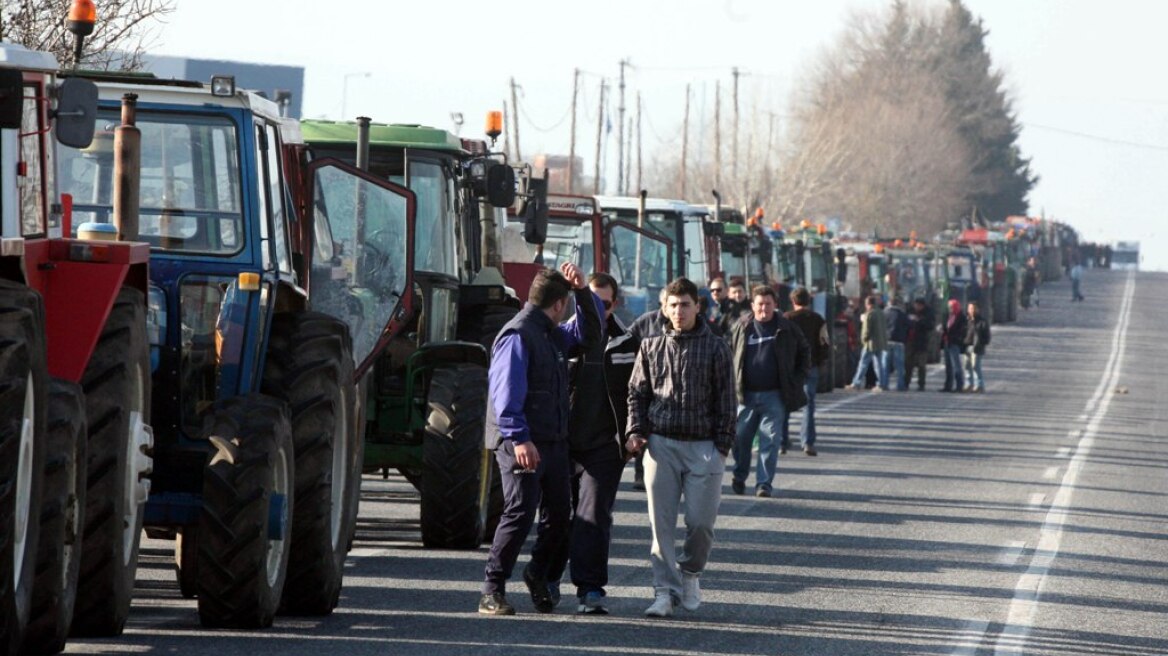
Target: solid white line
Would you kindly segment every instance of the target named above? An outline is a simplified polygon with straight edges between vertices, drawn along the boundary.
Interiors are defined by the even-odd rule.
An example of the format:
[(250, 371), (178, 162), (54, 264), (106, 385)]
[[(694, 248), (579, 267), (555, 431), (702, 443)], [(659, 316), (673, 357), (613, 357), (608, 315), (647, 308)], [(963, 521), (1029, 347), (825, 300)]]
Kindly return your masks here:
[(1044, 471), (1043, 478), (1046, 479), (1052, 479), (1056, 477), (1060, 469), (1058, 466), (1053, 466), (1048, 468)]
[(959, 639), (956, 648), (950, 654), (953, 656), (975, 656), (977, 652), (989, 624), (988, 620), (978, 619), (970, 619), (959, 632)]
[(996, 643), (994, 655), (1021, 654), (1025, 652), (1026, 643), (1037, 612), (1039, 600), (1046, 582), (1046, 577), (1060, 549), (1063, 526), (1067, 517), (1078, 476), (1082, 470), (1113, 396), (1110, 392), (1118, 382), (1121, 370), (1135, 286), (1134, 276), (1129, 273), (1113, 339), (1111, 356), (1092, 401), (1096, 408), (1054, 497), (1040, 533), (1034, 555), (1027, 570), (1019, 579), (1004, 627)]
[(995, 564), (1009, 566), (1015, 565), (1025, 549), (1025, 541), (1015, 541), (1008, 544), (1002, 551), (995, 560)]

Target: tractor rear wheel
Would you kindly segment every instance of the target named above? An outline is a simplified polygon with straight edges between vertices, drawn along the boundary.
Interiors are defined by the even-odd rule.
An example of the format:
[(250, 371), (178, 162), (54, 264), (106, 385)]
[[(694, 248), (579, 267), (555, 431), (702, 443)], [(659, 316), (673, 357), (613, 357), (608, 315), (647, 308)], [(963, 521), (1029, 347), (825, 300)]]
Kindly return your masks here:
[(219, 628), (265, 628), (272, 624), (283, 590), (291, 548), (290, 519), (295, 504), (293, 491), (294, 459), (288, 407), (281, 401), (259, 393), (218, 401), (204, 435), (217, 450), (204, 470), (202, 507), (197, 539), (198, 611), (203, 626)]
[(26, 286), (0, 280), (0, 654), (22, 653), (19, 649), (23, 633), (30, 620), (40, 528), (37, 512), (41, 505), (45, 431), (47, 420), (47, 399), (48, 379), (44, 342), (44, 312), (40, 295)]
[(357, 426), (358, 405), (351, 340), (346, 324), (330, 316), (316, 312), (280, 313), (273, 320), (263, 381), (264, 392), (289, 403), (295, 456), (295, 511), (292, 516), (291, 537), (295, 547), (291, 554), (280, 613), (294, 615), (327, 615), (339, 604), (344, 562), (355, 524), (362, 463), (358, 458), (362, 436)]
[(71, 632), (75, 636), (115, 636), (121, 634), (129, 612), (134, 583), (143, 518), (143, 508), (149, 488), (152, 441), (148, 427), (150, 407), (150, 362), (146, 331), (145, 296), (135, 288), (123, 287), (117, 296), (82, 379), (86, 408), (87, 440), (87, 483), (79, 582)]
[(433, 370), (427, 400), (429, 413), (423, 439), (423, 455), (424, 467), (421, 489), (421, 526), (424, 546), (431, 548), (475, 549), (483, 539), (489, 504), (491, 471), (484, 443), (484, 424), (487, 401), (487, 370), (480, 365), (464, 363), (437, 367)]
[(44, 489), (40, 517), (40, 543), (38, 551), (31, 620), (25, 634), (22, 652), (27, 653), (57, 653), (63, 650), (72, 620), (76, 596), (81, 554), (80, 541), (84, 517), (86, 478), (86, 432), (84, 399), (80, 386), (64, 380), (52, 379), (49, 391), (49, 420), (46, 443), (47, 455), (44, 467)]

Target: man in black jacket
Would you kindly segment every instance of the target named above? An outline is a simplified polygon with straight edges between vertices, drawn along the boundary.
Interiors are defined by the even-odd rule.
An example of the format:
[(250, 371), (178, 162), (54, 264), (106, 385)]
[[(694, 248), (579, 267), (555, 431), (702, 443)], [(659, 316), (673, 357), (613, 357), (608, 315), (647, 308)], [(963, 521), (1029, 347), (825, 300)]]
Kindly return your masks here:
[(794, 324), (776, 312), (777, 302), (775, 290), (765, 285), (759, 285), (752, 290), (752, 312), (741, 319), (733, 328), (730, 341), (739, 407), (734, 448), (735, 465), (733, 470), (732, 489), (737, 494), (743, 494), (751, 466), (752, 443), (757, 433), (759, 443), (756, 476), (756, 496), (770, 497), (780, 441), (780, 427), (788, 413), (801, 409), (807, 401), (803, 388), (810, 366), (809, 346), (801, 330)]
[(573, 465), (573, 517), (570, 540), (552, 560), (547, 577), (549, 581), (558, 581), (569, 561), (571, 579), (577, 590), (578, 612), (588, 614), (607, 614), (604, 588), (608, 579), (608, 559), (615, 498), (627, 457), (623, 444), (628, 414), (628, 383), (636, 357), (638, 342), (613, 312), (619, 301), (619, 284), (607, 273), (593, 273), (589, 279), (589, 288), (604, 304), (607, 344), (595, 344), (570, 362), (571, 405), (568, 437), (570, 454)]
[(902, 307), (903, 301), (898, 297), (894, 297), (889, 305), (883, 311), (888, 334), (888, 344), (882, 355), (888, 386), (892, 385), (891, 380), (894, 370), (896, 374), (896, 391), (906, 391), (908, 385), (905, 367), (905, 349), (910, 325), (908, 316)]
[(942, 342), (945, 365), (946, 380), (941, 392), (962, 392), (964, 385), (962, 355), (964, 350), (967, 322), (959, 301), (951, 298), (948, 303), (949, 312), (942, 329)]
[[(803, 387), (807, 403), (803, 410), (800, 435), (803, 450), (807, 456), (817, 456), (815, 445), (817, 437), (815, 421), (815, 400), (819, 377), (819, 369), (829, 359), (831, 347), (825, 319), (811, 309), (811, 295), (805, 287), (799, 287), (790, 294), (793, 310), (785, 314), (786, 319), (798, 326), (809, 346), (811, 362)], [(792, 412), (788, 411), (782, 425), (782, 441), (780, 453), (785, 453), (789, 447), (789, 417)]]
[(968, 303), (966, 330), (964, 341), (965, 351), (965, 372), (968, 386), (965, 391), (972, 392), (984, 392), (985, 388), (982, 370), (982, 359), (991, 338), (989, 322), (980, 314), (979, 307), (975, 302)]
[(934, 328), (932, 311), (923, 298), (918, 298), (913, 301), (912, 311), (909, 316), (910, 323), (906, 357), (907, 361), (907, 377), (911, 383), (912, 371), (916, 371), (918, 379), (918, 390), (925, 390), (926, 371), (928, 359), (929, 340)]

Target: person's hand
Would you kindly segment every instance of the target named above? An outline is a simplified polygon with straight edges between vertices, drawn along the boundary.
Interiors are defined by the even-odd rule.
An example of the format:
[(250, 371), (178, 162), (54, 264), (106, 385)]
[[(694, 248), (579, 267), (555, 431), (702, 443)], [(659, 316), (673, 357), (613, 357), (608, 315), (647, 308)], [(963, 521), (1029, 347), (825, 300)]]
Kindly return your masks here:
[(540, 461), (540, 456), (538, 450), (534, 444), (530, 442), (525, 442), (514, 445), (515, 458), (518, 465), (524, 469), (529, 470), (536, 470)]
[(625, 446), (628, 453), (634, 455), (640, 452), (644, 448), (647, 443), (647, 440), (638, 436), (631, 435), (627, 438)]
[(586, 285), (583, 274), (575, 264), (570, 262), (563, 262), (560, 267), (560, 271), (572, 286), (576, 289), (583, 289)]

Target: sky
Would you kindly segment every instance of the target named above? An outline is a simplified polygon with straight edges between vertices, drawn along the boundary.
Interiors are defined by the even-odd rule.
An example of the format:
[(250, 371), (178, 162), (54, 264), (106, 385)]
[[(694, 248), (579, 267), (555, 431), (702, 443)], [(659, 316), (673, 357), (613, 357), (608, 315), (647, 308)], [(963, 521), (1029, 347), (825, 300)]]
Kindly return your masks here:
[[(519, 85), (519, 137), (523, 153), (568, 153), (573, 69), (582, 70), (576, 138), (588, 172), (594, 163), (599, 85), (603, 77), (615, 85), (621, 59), (628, 58), (626, 106), (633, 108), (638, 90), (643, 100), (645, 161), (656, 150), (679, 148), (686, 84), (693, 85), (692, 120), (712, 117), (715, 82), (723, 85), (723, 122), (727, 121), (732, 68), (739, 68), (742, 122), (766, 123), (773, 112), (781, 133), (784, 111), (818, 59), (857, 14), (885, 9), (890, 0), (590, 0), (586, 2), (517, 0), (510, 2), (329, 0), (325, 10), (274, 11), (269, 3), (228, 0), (174, 0), (176, 9), (157, 30), (150, 51), (157, 54), (304, 66), (307, 72), (303, 116), (339, 119), (365, 114), (380, 122), (421, 123), (453, 130), (452, 112), (464, 115), (463, 136), (480, 136), (485, 113), (509, 100), (511, 78)], [(1074, 225), (1087, 241), (1140, 240), (1144, 269), (1168, 270), (1168, 90), (1162, 70), (1168, 51), (1162, 28), (1168, 21), (1168, 3), (1145, 0), (966, 0), (966, 5), (988, 28), (987, 44), (996, 67), (1002, 70), (1022, 127), (1020, 146), (1042, 179), (1029, 196), (1032, 216), (1043, 214)], [(609, 183), (616, 181), (616, 127), (603, 152)], [(916, 5), (941, 6), (939, 1), (918, 0)]]

